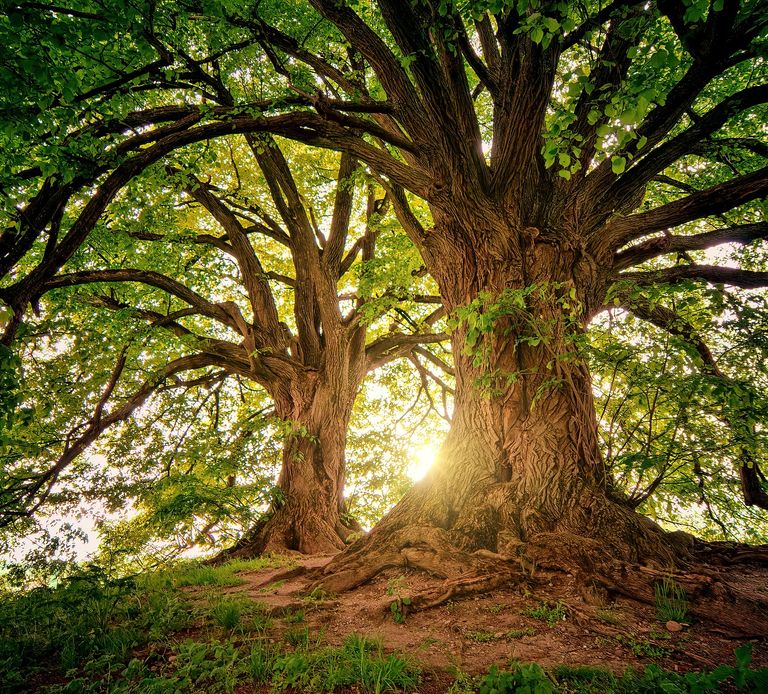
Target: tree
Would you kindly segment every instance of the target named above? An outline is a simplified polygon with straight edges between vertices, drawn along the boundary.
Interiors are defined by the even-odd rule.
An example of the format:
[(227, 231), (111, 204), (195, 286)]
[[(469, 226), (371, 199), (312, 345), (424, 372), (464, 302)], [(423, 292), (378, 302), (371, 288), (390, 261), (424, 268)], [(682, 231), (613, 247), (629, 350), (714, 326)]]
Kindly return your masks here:
[[(616, 574), (616, 562), (676, 565), (690, 550), (690, 537), (668, 536), (633, 510), (614, 488), (599, 449), (590, 375), (581, 347), (588, 323), (615, 297), (620, 303), (628, 285), (646, 287), (690, 281), (750, 288), (765, 286), (768, 276), (758, 263), (738, 269), (690, 261), (693, 253), (729, 241), (745, 243), (767, 237), (762, 200), (768, 188), (764, 143), (754, 132), (768, 93), (762, 79), (767, 15), (763, 0), (636, 3), (618, 0), (605, 5), (539, 1), (453, 3), (449, 1), (351, 3), (311, 0), (286, 17), (277, 3), (234, 8), (222, 3), (208, 12), (259, 48), (255, 71), (271, 68), (272, 83), (293, 92), (292, 108), (274, 99), (256, 115), (213, 109), (211, 122), (188, 129), (165, 148), (233, 132), (269, 131), (307, 144), (343, 151), (365, 164), (387, 192), (396, 215), (436, 281), (445, 310), (455, 318), (452, 339), (456, 376), (455, 412), (439, 465), (369, 535), (330, 565), (326, 585), (339, 590), (353, 586), (389, 565), (409, 564), (455, 580), (472, 568), (476, 576), (453, 583), (442, 595), (504, 581), (499, 566), (520, 554), (542, 563), (563, 563), (563, 547), (586, 581)], [(640, 307), (637, 313), (680, 332), (680, 326)], [(747, 467), (748, 487), (761, 480), (757, 460)], [(23, 292), (9, 292), (7, 301), (16, 308), (26, 301)], [(179, 112), (173, 128), (188, 127)]]
[[(596, 398), (601, 449), (617, 486), (626, 490), (629, 503), (640, 512), (664, 523), (709, 539), (740, 539), (759, 544), (765, 541), (765, 513), (744, 483), (744, 472), (757, 462), (756, 475), (765, 462), (763, 432), (755, 424), (766, 419), (766, 398), (763, 335), (760, 325), (765, 319), (765, 294), (752, 292), (747, 296), (716, 288), (677, 285), (657, 288), (651, 296), (640, 287), (624, 299), (631, 310), (616, 306), (590, 325), (588, 354)], [(716, 325), (716, 331), (708, 330), (705, 340), (695, 326)]]
[[(428, 296), (413, 296), (413, 265), (402, 252), (395, 257), (386, 247), (403, 243), (387, 214), (387, 199), (379, 196), (373, 181), (354, 181), (360, 167), (347, 155), (306, 162), (305, 169), (317, 171), (299, 186), (277, 141), (249, 139), (247, 143), (222, 149), (214, 159), (231, 156), (230, 170), (212, 173), (205, 182), (180, 169), (168, 169), (175, 191), (165, 201), (156, 189), (159, 178), (138, 179), (110, 209), (110, 221), (90, 236), (91, 252), (82, 248), (69, 262), (75, 271), (57, 274), (38, 289), (38, 295), (70, 286), (96, 286), (84, 299), (93, 309), (114, 311), (176, 337), (168, 345), (152, 341), (145, 350), (167, 350), (169, 363), (114, 412), (100, 416), (120, 374), (115, 374), (87, 430), (45, 474), (33, 476), (24, 488), (27, 505), (16, 503), (7, 518), (37, 509), (63, 469), (109, 426), (130, 416), (155, 389), (180, 372), (212, 367), (196, 379), (199, 383), (234, 376), (259, 385), (268, 395), (284, 441), (278, 491), (271, 509), (229, 553), (296, 550), (310, 554), (340, 550), (349, 533), (360, 529), (346, 510), (344, 499), (346, 434), (355, 398), (366, 374), (402, 356), (418, 359), (413, 350), (445, 339), (445, 334), (430, 329), (443, 313)], [(139, 284), (139, 291), (127, 292), (113, 289), (123, 283)], [(367, 196), (362, 207), (354, 194), (362, 188)], [(384, 256), (376, 251), (378, 237), (383, 233)], [(324, 173), (336, 166), (335, 182)], [(257, 161), (261, 178), (252, 171)]]

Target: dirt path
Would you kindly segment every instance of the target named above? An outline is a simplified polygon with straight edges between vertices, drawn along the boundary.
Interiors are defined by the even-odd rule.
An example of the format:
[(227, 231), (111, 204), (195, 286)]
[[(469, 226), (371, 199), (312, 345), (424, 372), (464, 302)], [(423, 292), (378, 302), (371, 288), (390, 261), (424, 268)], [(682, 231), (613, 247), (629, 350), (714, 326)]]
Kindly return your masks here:
[[(277, 569), (237, 574), (245, 583), (222, 590), (227, 594), (245, 596), (264, 605), (274, 618), (269, 638), (282, 639), (291, 631), (308, 630), (311, 639), (338, 646), (351, 632), (382, 639), (385, 649), (409, 654), (440, 680), (440, 673), (457, 669), (470, 674), (484, 673), (493, 665), (506, 668), (511, 660), (536, 662), (545, 667), (563, 664), (597, 666), (616, 672), (655, 663), (667, 669), (679, 671), (711, 669), (722, 663), (734, 663), (733, 649), (745, 643), (753, 644), (753, 667), (768, 667), (768, 642), (764, 639), (747, 641), (727, 637), (713, 625), (695, 621), (674, 632), (656, 617), (656, 607), (620, 598), (608, 606), (598, 607), (585, 603), (572, 576), (561, 573), (538, 573), (527, 586), (513, 586), (477, 597), (456, 600), (435, 608), (408, 614), (407, 596), (426, 588), (435, 581), (421, 572), (396, 570), (380, 574), (373, 581), (341, 596), (308, 594), (309, 576), (330, 561), (329, 555), (300, 558), (292, 569)], [(768, 567), (754, 566), (740, 569), (740, 579), (768, 595)]]

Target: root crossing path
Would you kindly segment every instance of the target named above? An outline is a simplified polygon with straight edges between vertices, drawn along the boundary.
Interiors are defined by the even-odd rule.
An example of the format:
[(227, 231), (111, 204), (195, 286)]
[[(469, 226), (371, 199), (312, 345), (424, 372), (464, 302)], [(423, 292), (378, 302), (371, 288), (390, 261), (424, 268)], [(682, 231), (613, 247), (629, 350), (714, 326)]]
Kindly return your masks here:
[[(748, 559), (738, 556), (738, 550), (720, 547), (719, 562), (702, 563), (699, 572), (678, 573), (675, 580), (685, 589), (687, 616), (679, 631), (671, 631), (660, 617), (652, 587), (660, 575), (647, 568), (601, 579), (600, 589), (585, 590), (583, 579), (575, 572), (541, 565), (532, 570), (519, 565), (487, 575), (468, 571), (465, 576), (445, 579), (405, 565), (386, 567), (360, 585), (338, 594), (327, 592), (319, 583), (331, 566), (333, 556), (289, 557), (282, 568), (240, 573), (241, 584), (221, 589), (230, 597), (247, 597), (262, 604), (272, 617), (270, 638), (285, 638), (289, 632), (307, 629), (311, 639), (332, 645), (341, 644), (351, 632), (382, 639), (386, 650), (408, 652), (427, 670), (446, 671), (458, 665), (463, 671), (475, 674), (485, 672), (494, 664), (504, 668), (511, 658), (547, 666), (559, 664), (603, 666), (616, 672), (653, 663), (680, 671), (710, 669), (721, 663), (733, 663), (733, 650), (744, 643), (752, 643), (754, 667), (768, 667), (768, 640), (754, 628), (761, 620), (765, 628), (765, 614), (758, 614), (768, 599), (768, 567), (762, 551), (753, 551)], [(751, 602), (755, 616), (739, 623), (732, 599), (734, 593)], [(211, 600), (210, 591), (189, 587), (196, 601)]]

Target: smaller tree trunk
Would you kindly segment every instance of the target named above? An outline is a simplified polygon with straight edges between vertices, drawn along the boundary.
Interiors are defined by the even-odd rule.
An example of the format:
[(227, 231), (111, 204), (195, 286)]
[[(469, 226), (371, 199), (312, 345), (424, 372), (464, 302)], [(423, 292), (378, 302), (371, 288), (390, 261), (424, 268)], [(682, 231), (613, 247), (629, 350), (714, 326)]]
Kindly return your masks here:
[(291, 427), (284, 441), (281, 471), (278, 482), (280, 497), (264, 517), (234, 546), (219, 556), (228, 558), (256, 556), (265, 553), (282, 553), (294, 551), (304, 554), (320, 554), (335, 553), (342, 549), (350, 533), (360, 530), (360, 526), (347, 515), (344, 500), (346, 435), (357, 388), (333, 389), (326, 384), (319, 384), (304, 402), (300, 401), (295, 391), (289, 414), (281, 412), (283, 418)]

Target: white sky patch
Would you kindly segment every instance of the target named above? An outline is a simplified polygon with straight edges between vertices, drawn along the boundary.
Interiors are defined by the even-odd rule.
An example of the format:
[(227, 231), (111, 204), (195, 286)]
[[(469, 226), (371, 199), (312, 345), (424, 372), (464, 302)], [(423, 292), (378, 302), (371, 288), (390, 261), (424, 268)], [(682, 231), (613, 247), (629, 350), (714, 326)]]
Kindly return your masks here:
[(737, 269), (740, 267), (739, 263), (731, 256), (736, 247), (735, 244), (724, 244), (705, 249), (704, 254), (706, 264), (716, 265), (722, 267), (727, 267)]

